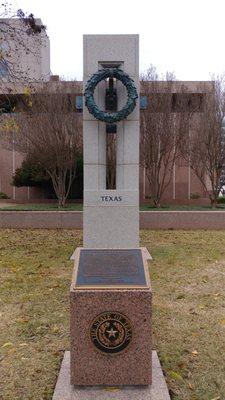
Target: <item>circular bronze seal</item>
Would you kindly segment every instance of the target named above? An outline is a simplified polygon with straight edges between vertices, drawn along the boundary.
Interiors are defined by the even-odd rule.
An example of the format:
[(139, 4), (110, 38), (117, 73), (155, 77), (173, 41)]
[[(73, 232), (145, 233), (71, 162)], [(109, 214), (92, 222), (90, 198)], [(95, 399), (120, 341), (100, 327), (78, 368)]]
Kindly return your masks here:
[(132, 337), (132, 331), (131, 324), (128, 318), (120, 313), (116, 312), (104, 312), (96, 317), (92, 323), (90, 331), (91, 339), (93, 343), (97, 348), (103, 352), (110, 354), (121, 352), (123, 350), (128, 346), (131, 341)]

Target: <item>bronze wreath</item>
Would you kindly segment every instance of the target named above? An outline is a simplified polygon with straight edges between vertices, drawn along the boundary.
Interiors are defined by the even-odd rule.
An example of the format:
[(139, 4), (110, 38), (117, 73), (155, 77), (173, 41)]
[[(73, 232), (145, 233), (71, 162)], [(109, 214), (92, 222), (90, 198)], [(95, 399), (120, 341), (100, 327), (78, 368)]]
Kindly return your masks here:
[[(84, 93), (85, 99), (85, 104), (92, 115), (97, 119), (103, 121), (107, 123), (114, 123), (126, 119), (129, 114), (133, 111), (136, 105), (136, 101), (138, 97), (137, 91), (133, 80), (129, 76), (129, 75), (120, 69), (116, 68), (106, 68), (96, 72), (87, 82)], [(100, 110), (96, 104), (94, 100), (94, 91), (98, 83), (105, 79), (111, 77), (113, 77), (121, 81), (127, 89), (127, 93), (128, 97), (125, 106), (119, 111), (110, 113)]]

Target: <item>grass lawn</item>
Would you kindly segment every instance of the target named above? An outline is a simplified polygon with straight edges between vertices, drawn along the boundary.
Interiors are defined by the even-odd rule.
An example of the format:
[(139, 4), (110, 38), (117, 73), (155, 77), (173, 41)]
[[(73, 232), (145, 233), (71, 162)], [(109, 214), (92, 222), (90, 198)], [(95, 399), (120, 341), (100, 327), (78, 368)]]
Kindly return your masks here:
[[(152, 282), (154, 297), (153, 329), (154, 333), (154, 347), (158, 352), (173, 400), (224, 400), (225, 396), (225, 293), (224, 289), (225, 267), (225, 231), (141, 231), (141, 243), (148, 248), (154, 259), (150, 264)], [(50, 400), (52, 395), (64, 350), (69, 348), (69, 290), (72, 268), (72, 263), (69, 258), (74, 249), (82, 243), (82, 232), (69, 230), (0, 230), (0, 384), (0, 400)]]
[(225, 209), (225, 204), (218, 204), (217, 207), (213, 208), (209, 205), (163, 205), (162, 207), (158, 208), (156, 208), (151, 205), (145, 204), (141, 204), (140, 207), (140, 211), (224, 211)]
[[(57, 203), (38, 203), (30, 204), (32, 203), (24, 204), (15, 204), (5, 203), (2, 207), (0, 201), (0, 211), (59, 211), (59, 210)], [(73, 204), (68, 204), (62, 209), (60, 209), (60, 211), (82, 211), (83, 209), (83, 204), (77, 203), (71, 203)]]
[[(2, 205), (0, 201), (0, 211), (83, 211), (83, 204), (79, 203), (69, 203), (62, 209), (58, 209), (57, 203), (38, 203), (30, 204), (32, 203), (24, 204), (2, 203)], [(146, 204), (140, 204), (140, 211), (221, 211), (225, 210), (225, 204), (220, 204), (215, 208), (213, 208), (209, 205), (190, 205), (165, 205), (159, 208), (156, 208), (150, 205)]]

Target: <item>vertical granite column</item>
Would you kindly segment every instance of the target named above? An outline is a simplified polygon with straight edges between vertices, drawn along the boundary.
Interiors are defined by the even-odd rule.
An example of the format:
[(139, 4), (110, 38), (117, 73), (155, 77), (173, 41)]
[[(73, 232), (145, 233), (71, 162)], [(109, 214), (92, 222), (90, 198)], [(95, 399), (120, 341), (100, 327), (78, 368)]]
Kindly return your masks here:
[[(97, 120), (90, 114), (85, 105), (83, 118), (84, 156), (84, 247), (76, 249), (74, 256), (74, 268), (70, 291), (71, 313), (71, 385), (150, 385), (152, 380), (151, 308), (152, 296), (147, 260), (149, 256), (145, 250), (139, 247), (139, 108), (138, 101), (135, 109), (126, 119), (117, 123), (116, 174), (116, 190), (106, 190), (106, 123)], [(138, 49), (138, 35), (84, 35), (84, 89), (88, 80), (101, 68), (119, 67), (134, 80), (138, 92), (139, 90)], [(94, 94), (96, 103), (100, 109), (105, 110), (106, 82), (100, 82)], [(116, 85), (119, 111), (127, 102), (127, 90), (118, 79)]]
[[(106, 190), (106, 124), (95, 119), (84, 106), (83, 123), (84, 157), (84, 248), (139, 248), (139, 105), (135, 109), (126, 120), (117, 123), (117, 157), (116, 190)], [(84, 72), (83, 83), (85, 87), (87, 81), (97, 70), (107, 66), (118, 64), (135, 82), (136, 89), (139, 93), (139, 35), (84, 35)], [(118, 110), (126, 103), (127, 95), (126, 89), (122, 83), (117, 80)], [(96, 89), (95, 100), (98, 106), (104, 110), (105, 86), (103, 81)]]

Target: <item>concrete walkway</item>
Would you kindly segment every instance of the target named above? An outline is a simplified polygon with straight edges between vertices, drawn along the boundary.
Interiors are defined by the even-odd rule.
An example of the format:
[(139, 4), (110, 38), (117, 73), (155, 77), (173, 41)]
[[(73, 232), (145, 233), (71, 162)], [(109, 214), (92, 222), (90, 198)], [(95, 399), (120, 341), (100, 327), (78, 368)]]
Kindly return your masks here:
[[(153, 229), (178, 230), (176, 229), (190, 230), (205, 229), (210, 230), (225, 230), (225, 211), (140, 211), (140, 229)], [(0, 228), (6, 228), (21, 229), (25, 228), (38, 229), (83, 229), (83, 213), (80, 211), (11, 211), (6, 209), (5, 211), (0, 211)], [(105, 231), (110, 227), (106, 226)]]

